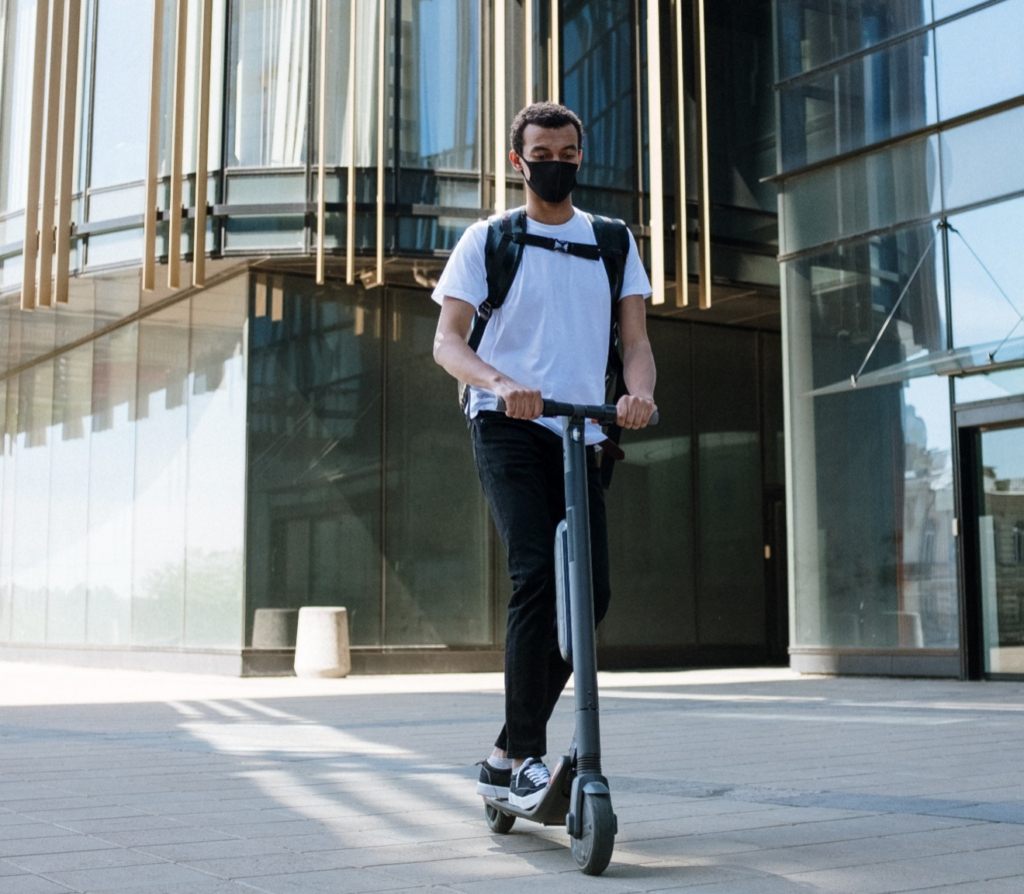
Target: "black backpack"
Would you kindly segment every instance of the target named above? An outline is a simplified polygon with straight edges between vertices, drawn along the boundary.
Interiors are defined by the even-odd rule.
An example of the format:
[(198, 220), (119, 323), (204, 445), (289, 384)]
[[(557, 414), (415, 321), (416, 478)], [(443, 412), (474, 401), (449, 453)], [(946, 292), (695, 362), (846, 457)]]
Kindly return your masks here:
[[(526, 207), (518, 207), (490, 220), (485, 243), (485, 265), (489, 297), (478, 308), (467, 342), (472, 351), (477, 351), (487, 325), (494, 311), (503, 305), (517, 274), (524, 246), (530, 246), (561, 252), (604, 263), (609, 282), (611, 297), (609, 316), (609, 348), (606, 372), (606, 393), (613, 404), (625, 393), (622, 358), (620, 354), (617, 311), (630, 244), (627, 226), (623, 221), (590, 214), (586, 215), (593, 227), (596, 241), (594, 245), (568, 242), (526, 233)], [(615, 454), (622, 458), (617, 446), (613, 449), (605, 449), (601, 464), (603, 485), (609, 487)], [(469, 388), (460, 382), (460, 406), (468, 414)], [(622, 430), (613, 424), (607, 431), (608, 439), (616, 446)]]

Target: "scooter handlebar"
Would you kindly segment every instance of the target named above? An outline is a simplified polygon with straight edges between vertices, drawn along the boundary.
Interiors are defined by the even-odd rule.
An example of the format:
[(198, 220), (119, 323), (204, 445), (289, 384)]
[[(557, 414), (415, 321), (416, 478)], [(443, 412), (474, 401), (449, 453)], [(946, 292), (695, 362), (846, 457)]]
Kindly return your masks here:
[[(543, 403), (542, 416), (549, 417), (560, 417), (564, 416), (596, 420), (597, 423), (603, 425), (616, 423), (617, 415), (616, 405), (580, 405), (544, 399)], [(506, 402), (499, 396), (496, 407), (498, 412), (506, 412)], [(656, 410), (648, 422), (649, 426), (658, 425), (659, 415)]]

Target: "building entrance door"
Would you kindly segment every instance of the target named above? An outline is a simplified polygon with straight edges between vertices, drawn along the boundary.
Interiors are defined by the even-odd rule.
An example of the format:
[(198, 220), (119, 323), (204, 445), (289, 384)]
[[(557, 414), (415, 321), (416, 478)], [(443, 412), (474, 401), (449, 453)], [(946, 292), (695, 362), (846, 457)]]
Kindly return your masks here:
[(970, 676), (1024, 676), (1024, 419), (960, 430), (964, 467), (964, 513), (969, 539), (965, 558), (966, 582), (969, 596), (967, 641)]

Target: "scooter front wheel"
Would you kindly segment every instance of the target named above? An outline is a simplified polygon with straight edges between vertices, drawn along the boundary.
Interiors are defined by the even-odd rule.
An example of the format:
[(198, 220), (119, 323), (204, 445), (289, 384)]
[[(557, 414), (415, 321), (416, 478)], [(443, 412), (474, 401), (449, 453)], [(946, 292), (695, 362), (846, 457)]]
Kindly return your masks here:
[(571, 849), (574, 860), (583, 873), (596, 876), (604, 872), (610, 862), (614, 846), (616, 823), (610, 798), (605, 795), (595, 795), (585, 794), (583, 799), (582, 834), (580, 838), (571, 840)]
[(491, 831), (497, 834), (508, 834), (514, 826), (516, 817), (501, 811), (489, 804), (485, 804), (485, 813), (488, 825)]

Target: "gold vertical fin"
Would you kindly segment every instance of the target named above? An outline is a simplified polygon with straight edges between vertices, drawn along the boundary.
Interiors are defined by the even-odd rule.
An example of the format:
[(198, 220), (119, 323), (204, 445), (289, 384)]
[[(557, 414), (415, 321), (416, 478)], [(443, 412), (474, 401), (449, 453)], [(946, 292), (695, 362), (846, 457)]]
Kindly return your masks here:
[(652, 305), (659, 305), (665, 303), (665, 248), (663, 155), (662, 138), (662, 110), (660, 44), (661, 27), (659, 3), (653, 0), (647, 3), (648, 120), (649, 124), (648, 144), (649, 150), (650, 226)]
[(168, 260), (168, 287), (174, 289), (180, 288), (182, 213), (182, 188), (184, 173), (184, 145), (183, 141), (185, 104), (187, 33), (188, 17), (188, 0), (177, 0), (173, 69), (173, 91), (171, 133), (171, 157), (168, 205), (169, 209), (167, 248)]
[(551, 16), (550, 54), (549, 93), (551, 101), (560, 104), (560, 75), (561, 71), (560, 46), (560, 33), (561, 29), (560, 18), (560, 0), (549, 0)]
[(63, 32), (65, 21), (65, 0), (51, 0), (51, 15), (49, 39), (49, 58), (46, 95), (45, 131), (43, 150), (42, 190), (39, 224), (39, 280), (36, 304), (41, 307), (51, 306), (53, 295), (54, 218), (58, 173), (59, 115), (61, 76), (61, 64), (63, 53)]
[(194, 200), (193, 261), (192, 281), (194, 286), (199, 287), (205, 285), (206, 258), (206, 235), (208, 215), (208, 162), (209, 144), (213, 14), (213, 0), (201, 0), (199, 30), (200, 66), (198, 87), (196, 161)]
[(263, 274), (257, 274), (255, 278), (255, 318), (261, 318), (267, 316), (267, 277)]
[(534, 31), (534, 0), (524, 0), (524, 57), (525, 89), (524, 93), (525, 105), (531, 105), (534, 100), (534, 70), (535, 66), (534, 55), (535, 36)]
[(154, 291), (155, 285), (158, 181), (158, 171), (159, 167), (162, 57), (164, 0), (153, 0), (153, 31), (152, 38), (147, 157), (145, 184), (143, 276), (143, 290)]
[(38, 257), (38, 235), (42, 143), (43, 139), (48, 11), (48, 3), (43, 0), (37, 0), (33, 49), (33, 64), (26, 181), (26, 202), (24, 220), (22, 289), (20, 306), (22, 310), (33, 310), (36, 305), (36, 269)]
[(494, 143), (495, 211), (501, 214), (506, 208), (506, 167), (505, 154), (506, 80), (506, 7), (505, 0), (494, 0), (494, 68), (493, 87)]
[(72, 209), (78, 82), (80, 54), (81, 0), (67, 0), (67, 12), (64, 39), (61, 108), (61, 128), (59, 158), (59, 184), (57, 194), (56, 229), (56, 274), (55, 297), (57, 303), (69, 302), (69, 284), (71, 257)]
[[(326, 195), (326, 141), (327, 33), (328, 29), (327, 8), (327, 0), (320, 0), (319, 5), (318, 83), (318, 99), (317, 198), (317, 237), (316, 260), (316, 284), (323, 285), (325, 280)], [(354, 42), (350, 40), (350, 52), (354, 52)]]
[(684, 307), (689, 304), (688, 223), (686, 181), (686, 106), (683, 30), (683, 0), (674, 0), (674, 15), (676, 55), (676, 146), (677, 160), (676, 183), (677, 200), (676, 217), (676, 307)]
[(699, 221), (698, 242), (699, 276), (699, 308), (706, 309), (711, 308), (712, 294), (710, 204), (709, 174), (710, 162), (708, 142), (707, 74), (705, 0), (696, 0), (696, 21), (697, 53), (696, 68), (699, 87), (699, 114), (698, 119), (700, 159)]
[(357, 0), (350, 0), (349, 59), (348, 86), (348, 111), (350, 123), (349, 136), (349, 158), (347, 183), (346, 234), (346, 283), (352, 285), (355, 280), (355, 239), (356, 217), (356, 127), (357, 121), (356, 96), (357, 12)]
[(377, 108), (377, 197), (376, 242), (376, 283), (383, 286), (384, 280), (385, 197), (385, 168), (386, 84), (387, 75), (386, 54), (387, 8), (387, 0), (378, 0), (379, 11), (378, 28), (378, 85)]

